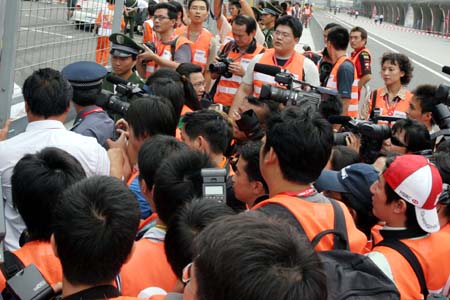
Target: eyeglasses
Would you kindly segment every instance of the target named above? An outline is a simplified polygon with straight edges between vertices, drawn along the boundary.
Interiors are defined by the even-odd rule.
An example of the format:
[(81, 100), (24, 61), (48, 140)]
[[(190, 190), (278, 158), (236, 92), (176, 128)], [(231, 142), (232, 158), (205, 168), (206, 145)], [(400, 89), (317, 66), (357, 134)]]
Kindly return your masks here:
[(205, 11), (208, 9), (205, 7), (198, 7), (192, 6), (194, 7), (189, 8), (189, 10), (194, 11)]
[(186, 284), (190, 282), (191, 278), (191, 274), (192, 266), (193, 262), (191, 262), (183, 268), (182, 273), (182, 277), (181, 279), (184, 284)]
[(403, 147), (407, 148), (408, 146), (399, 140), (396, 136), (392, 136), (390, 139), (392, 144), (399, 147)]
[(152, 17), (155, 19), (153, 20), (157, 20), (161, 21), (166, 19), (170, 19), (170, 17), (166, 16), (159, 15), (157, 16)]
[(274, 36), (280, 36), (284, 39), (292, 37), (291, 36), (291, 34), (286, 32), (274, 31)]

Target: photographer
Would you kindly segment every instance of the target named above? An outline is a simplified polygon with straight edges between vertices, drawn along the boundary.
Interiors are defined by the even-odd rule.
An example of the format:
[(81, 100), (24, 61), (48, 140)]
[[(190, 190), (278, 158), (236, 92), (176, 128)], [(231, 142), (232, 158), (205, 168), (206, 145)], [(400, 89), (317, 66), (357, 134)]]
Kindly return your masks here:
[(244, 15), (238, 15), (234, 20), (232, 26), (232, 30), (234, 41), (231, 41), (224, 45), (219, 55), (221, 63), (226, 63), (219, 68), (217, 63), (209, 66), (212, 78), (217, 80), (211, 91), (211, 95), (215, 103), (219, 103), (229, 107), (233, 103), (233, 98), (237, 91), (248, 66), (251, 60), (257, 55), (263, 52), (263, 46), (257, 43), (255, 39), (256, 29), (256, 21), (251, 17)]
[(403, 119), (396, 122), (393, 126), (391, 132), (391, 138), (384, 141), (382, 150), (390, 152), (396, 152), (402, 154), (422, 154), (423, 151), (432, 149), (431, 140), (429, 133), (427, 129), (423, 124), (416, 120), (407, 119)]
[(259, 97), (263, 83), (275, 84), (275, 80), (273, 76), (268, 75), (254, 71), (255, 65), (257, 63), (273, 66), (277, 66), (293, 74), (296, 79), (304, 81), (315, 86), (319, 86), (319, 76), (317, 68), (313, 62), (302, 55), (295, 51), (295, 45), (299, 42), (303, 29), (299, 20), (291, 16), (282, 16), (276, 22), (274, 36), (274, 48), (266, 50), (263, 54), (257, 55), (249, 64), (241, 84), (234, 98), (232, 106), (230, 110), (230, 115), (237, 111), (242, 103), (244, 98), (252, 94), (256, 97)]
[(424, 84), (426, 85), (419, 85), (413, 93), (413, 95), (410, 101), (409, 106), (406, 112), (408, 118), (417, 120), (425, 125), (430, 133), (430, 135), (434, 132), (439, 131), (439, 127), (434, 123), (433, 119), (432, 112), (434, 108), (439, 102), (435, 96), (437, 88), (432, 85)]
[(73, 90), (73, 94), (72, 101), (77, 114), (72, 127), (70, 130), (85, 136), (90, 136), (96, 138), (99, 144), (106, 148), (107, 146), (106, 140), (113, 138), (115, 130), (114, 122), (102, 108), (96, 105), (96, 101), (101, 92), (102, 80), (106, 74), (106, 69), (102, 66), (93, 62), (77, 62), (68, 65), (62, 69), (62, 75), (71, 83)]

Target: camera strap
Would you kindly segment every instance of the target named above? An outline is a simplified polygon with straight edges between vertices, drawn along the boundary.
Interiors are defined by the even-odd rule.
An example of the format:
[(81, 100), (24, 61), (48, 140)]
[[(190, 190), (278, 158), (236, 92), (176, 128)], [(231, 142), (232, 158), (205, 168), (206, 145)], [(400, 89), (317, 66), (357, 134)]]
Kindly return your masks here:
[(373, 120), (375, 105), (376, 105), (377, 93), (378, 90), (376, 88), (372, 93), (372, 99), (371, 99), (372, 101), (371, 110), (369, 118), (369, 120)]

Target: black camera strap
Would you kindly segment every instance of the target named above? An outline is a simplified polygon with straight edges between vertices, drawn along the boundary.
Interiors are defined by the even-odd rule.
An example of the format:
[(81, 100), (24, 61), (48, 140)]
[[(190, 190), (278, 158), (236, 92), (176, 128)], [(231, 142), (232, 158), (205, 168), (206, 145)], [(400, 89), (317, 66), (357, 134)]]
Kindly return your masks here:
[(369, 120), (373, 120), (374, 114), (375, 104), (376, 106), (377, 92), (379, 90), (375, 89), (372, 93), (371, 102), (371, 110)]

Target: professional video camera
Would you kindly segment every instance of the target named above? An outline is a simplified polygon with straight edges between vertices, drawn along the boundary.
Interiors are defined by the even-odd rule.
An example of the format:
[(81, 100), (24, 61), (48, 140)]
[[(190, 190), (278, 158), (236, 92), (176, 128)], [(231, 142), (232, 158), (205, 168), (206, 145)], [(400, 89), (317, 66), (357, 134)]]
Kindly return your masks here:
[(125, 116), (132, 101), (145, 95), (145, 91), (133, 84), (116, 76), (109, 75), (105, 78), (111, 83), (115, 84), (115, 89), (116, 93), (112, 93), (103, 89), (101, 93), (97, 100), (95, 104), (113, 113), (116, 113), (122, 116)]
[(440, 84), (435, 94), (435, 98), (440, 102), (435, 106), (432, 112), (432, 117), (434, 121), (439, 127), (440, 131), (436, 132), (431, 135), (431, 138), (434, 139), (439, 136), (443, 136), (446, 138), (450, 136), (450, 109), (447, 105), (450, 101), (450, 86), (444, 84)]
[(225, 56), (219, 56), (218, 62), (209, 65), (209, 71), (212, 73), (217, 73), (226, 78), (230, 78), (234, 75), (232, 73), (228, 71), (229, 66), (233, 61), (232, 59)]
[[(321, 101), (330, 95), (335, 96), (337, 95), (337, 91), (332, 90), (322, 87), (316, 87), (306, 82), (295, 79), (293, 74), (286, 71), (282, 71), (279, 67), (256, 63), (254, 70), (256, 72), (263, 73), (275, 77), (274, 81), (285, 88), (278, 87), (268, 84), (263, 84), (260, 94), (259, 100), (272, 100), (283, 104), (287, 106), (300, 106), (309, 105), (317, 109)], [(294, 88), (294, 84), (298, 85), (298, 87), (302, 86), (306, 86), (310, 88), (310, 90), (306, 91)]]

